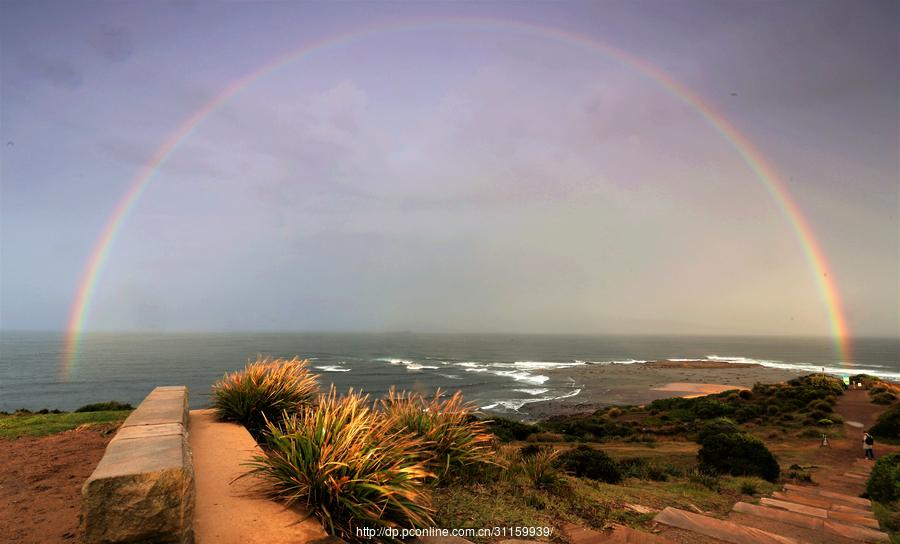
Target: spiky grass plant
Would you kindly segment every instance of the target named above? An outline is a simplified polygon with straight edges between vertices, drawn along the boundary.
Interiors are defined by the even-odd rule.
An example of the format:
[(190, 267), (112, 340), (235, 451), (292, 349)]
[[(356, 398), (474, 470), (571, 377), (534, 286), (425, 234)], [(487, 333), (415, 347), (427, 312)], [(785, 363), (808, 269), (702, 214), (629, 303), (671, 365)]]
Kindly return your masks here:
[(252, 458), (250, 474), (255, 474), (271, 484), (268, 491), (271, 497), (305, 507), (318, 518), (329, 533), (345, 540), (356, 542), (366, 540), (355, 532), (358, 527), (425, 527), (434, 525), (426, 481), (431, 475), (422, 459), (422, 440), (394, 430), (385, 418), (370, 408), (368, 397), (351, 391), (345, 396), (338, 396), (333, 387), (310, 409), (286, 416), (280, 424), (268, 423), (262, 453)]
[(314, 401), (319, 391), (317, 376), (309, 372), (308, 360), (258, 357), (256, 361), (248, 363), (244, 369), (227, 374), (213, 385), (213, 406), (219, 419), (241, 423), (256, 435), (266, 426), (267, 421), (279, 421), (285, 412), (292, 413), (309, 407)]
[(519, 468), (521, 472), (535, 488), (550, 488), (554, 486), (562, 479), (557, 464), (557, 460), (561, 454), (561, 451), (554, 448), (542, 448), (530, 455), (522, 455), (519, 462)]
[(477, 419), (475, 406), (464, 401), (462, 393), (458, 391), (444, 399), (439, 389), (430, 400), (416, 393), (398, 391), (392, 388), (380, 402), (382, 412), (394, 431), (410, 433), (422, 440), (427, 450), (429, 465), (439, 479), (448, 476), (461, 476), (486, 464), (497, 465), (493, 436), (488, 430), (488, 423)]

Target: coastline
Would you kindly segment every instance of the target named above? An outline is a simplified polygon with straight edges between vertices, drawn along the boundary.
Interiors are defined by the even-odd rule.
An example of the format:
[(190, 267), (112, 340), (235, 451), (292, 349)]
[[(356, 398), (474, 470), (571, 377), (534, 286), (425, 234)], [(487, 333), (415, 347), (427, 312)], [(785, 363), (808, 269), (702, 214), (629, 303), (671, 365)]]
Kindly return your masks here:
[(572, 381), (573, 387), (581, 389), (581, 393), (573, 397), (528, 404), (521, 407), (519, 414), (530, 420), (537, 420), (555, 416), (591, 412), (610, 405), (641, 405), (657, 399), (679, 396), (698, 396), (732, 388), (751, 388), (754, 383), (772, 383), (783, 382), (798, 376), (810, 374), (806, 371), (772, 368), (750, 363), (735, 363), (705, 360), (683, 361), (660, 360), (651, 362), (630, 364), (614, 363), (603, 365), (596, 364), (547, 370), (542, 371), (556, 381)]

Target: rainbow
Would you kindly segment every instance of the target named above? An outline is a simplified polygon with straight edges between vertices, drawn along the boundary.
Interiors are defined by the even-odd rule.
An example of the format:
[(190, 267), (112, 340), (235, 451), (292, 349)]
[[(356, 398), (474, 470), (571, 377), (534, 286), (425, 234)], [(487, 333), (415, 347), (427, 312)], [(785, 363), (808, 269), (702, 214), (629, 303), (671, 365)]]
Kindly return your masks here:
[(764, 186), (793, 229), (813, 275), (828, 316), (836, 352), (842, 364), (851, 364), (850, 336), (839, 293), (825, 255), (810, 226), (778, 174), (752, 142), (709, 104), (662, 70), (646, 61), (627, 52), (577, 32), (525, 22), (478, 17), (440, 17), (407, 20), (378, 26), (371, 26), (328, 37), (282, 54), (231, 83), (186, 119), (168, 136), (146, 164), (141, 167), (108, 220), (91, 253), (84, 270), (69, 314), (59, 372), (60, 379), (69, 378), (77, 361), (81, 339), (101, 272), (123, 224), (155, 173), (182, 141), (211, 114), (249, 85), (268, 74), (311, 53), (346, 44), (386, 32), (426, 28), (430, 26), (456, 26), (479, 27), (491, 30), (514, 30), (597, 52), (633, 68), (656, 83), (698, 113), (710, 127), (730, 143)]

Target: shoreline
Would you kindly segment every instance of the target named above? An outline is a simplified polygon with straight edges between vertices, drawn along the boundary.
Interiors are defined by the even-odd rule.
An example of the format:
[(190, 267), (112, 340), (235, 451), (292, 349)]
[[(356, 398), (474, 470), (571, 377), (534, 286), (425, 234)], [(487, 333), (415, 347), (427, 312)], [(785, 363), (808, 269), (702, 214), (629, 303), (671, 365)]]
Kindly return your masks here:
[(642, 405), (657, 399), (675, 397), (700, 396), (730, 389), (750, 388), (756, 383), (777, 383), (811, 373), (804, 370), (790, 370), (767, 367), (757, 364), (702, 360), (681, 361), (662, 360), (642, 363), (573, 366), (565, 368), (544, 370), (554, 381), (570, 381), (574, 388), (581, 388), (580, 394), (570, 397), (526, 404), (519, 409), (518, 415), (529, 420), (538, 420), (556, 416), (592, 412), (600, 408), (615, 405)]

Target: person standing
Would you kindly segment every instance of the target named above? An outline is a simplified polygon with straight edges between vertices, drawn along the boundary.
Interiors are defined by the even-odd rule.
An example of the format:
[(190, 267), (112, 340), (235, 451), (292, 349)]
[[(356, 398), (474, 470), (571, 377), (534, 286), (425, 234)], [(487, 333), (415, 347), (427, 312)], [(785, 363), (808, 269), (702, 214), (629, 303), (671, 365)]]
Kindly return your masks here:
[(874, 459), (874, 438), (870, 434), (866, 432), (863, 436), (863, 445), (865, 457), (867, 459)]

